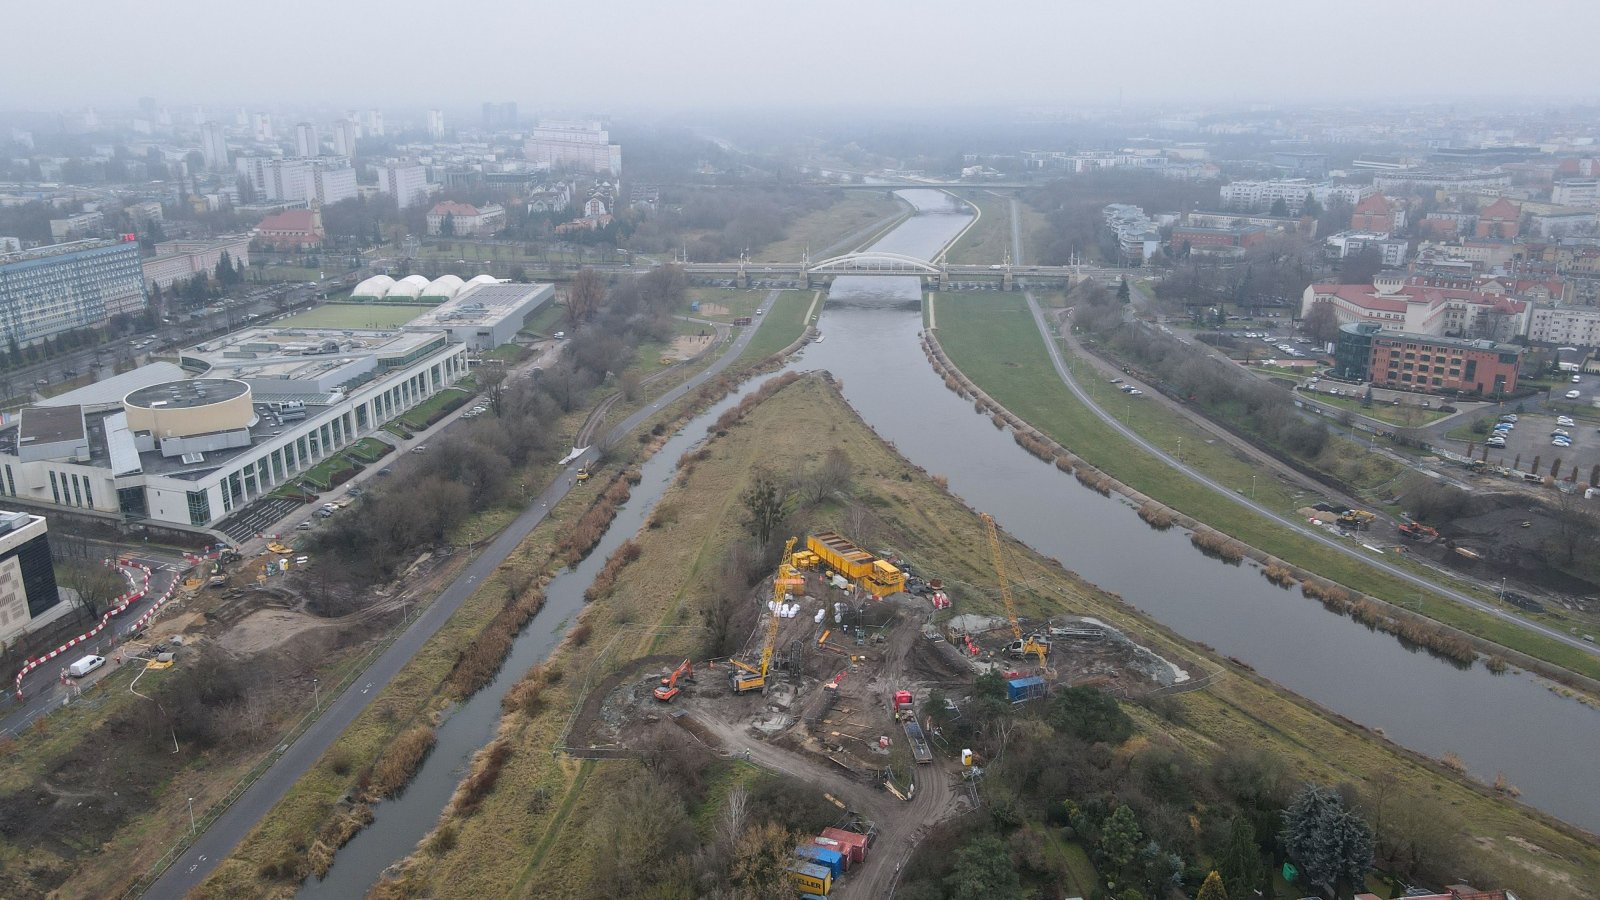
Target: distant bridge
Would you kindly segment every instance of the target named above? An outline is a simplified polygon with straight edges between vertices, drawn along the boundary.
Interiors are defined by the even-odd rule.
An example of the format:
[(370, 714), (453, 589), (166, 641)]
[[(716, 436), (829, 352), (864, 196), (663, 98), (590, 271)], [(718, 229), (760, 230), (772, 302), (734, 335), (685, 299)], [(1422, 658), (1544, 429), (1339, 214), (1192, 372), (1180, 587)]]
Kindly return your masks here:
[(808, 289), (822, 285), (838, 276), (882, 276), (917, 277), (934, 290), (948, 290), (953, 283), (998, 280), (1004, 290), (1017, 290), (1020, 278), (1032, 283), (1059, 282), (1069, 284), (1091, 279), (1113, 282), (1125, 276), (1134, 275), (1138, 270), (1092, 267), (1080, 265), (1064, 266), (1016, 265), (1008, 259), (996, 264), (953, 264), (943, 260), (931, 261), (901, 254), (867, 250), (814, 261), (806, 258), (798, 262), (753, 262), (747, 259), (717, 263), (679, 263), (690, 277), (732, 279), (744, 288), (756, 280), (793, 281)]

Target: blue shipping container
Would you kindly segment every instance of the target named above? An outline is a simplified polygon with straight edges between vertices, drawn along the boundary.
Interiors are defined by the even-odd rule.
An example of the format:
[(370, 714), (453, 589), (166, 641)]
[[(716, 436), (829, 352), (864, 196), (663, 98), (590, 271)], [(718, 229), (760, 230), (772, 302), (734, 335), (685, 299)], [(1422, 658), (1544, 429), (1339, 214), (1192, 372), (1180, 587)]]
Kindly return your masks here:
[(1045, 683), (1043, 678), (1039, 676), (1032, 676), (1008, 680), (1007, 685), (1008, 700), (1013, 703), (1019, 703), (1038, 698), (1043, 697), (1045, 693)]
[(796, 854), (828, 869), (834, 877), (839, 877), (843, 874), (844, 868), (843, 855), (837, 851), (815, 845), (803, 845), (796, 849)]

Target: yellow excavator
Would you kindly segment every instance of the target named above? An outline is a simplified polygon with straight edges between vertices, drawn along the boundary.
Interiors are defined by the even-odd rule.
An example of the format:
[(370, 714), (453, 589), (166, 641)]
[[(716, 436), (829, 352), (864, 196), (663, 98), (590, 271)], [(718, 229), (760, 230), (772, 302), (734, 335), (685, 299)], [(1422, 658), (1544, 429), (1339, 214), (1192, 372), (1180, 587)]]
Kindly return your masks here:
[(992, 558), (1011, 629), (1015, 639), (1007, 648), (1007, 654), (1016, 658), (1036, 656), (1042, 670), (1048, 670), (1047, 657), (1051, 644), (1034, 636), (1023, 636), (1004, 568), (1000, 543), (996, 525), (992, 517), (985, 513), (980, 515), (985, 524)]
[(778, 631), (780, 614), (785, 598), (786, 588), (803, 586), (804, 580), (792, 563), (791, 554), (797, 539), (792, 537), (787, 540), (778, 570), (774, 578), (773, 594), (766, 632), (758, 667), (736, 659), (730, 660), (733, 668), (729, 675), (730, 686), (734, 692), (739, 693), (765, 689)]

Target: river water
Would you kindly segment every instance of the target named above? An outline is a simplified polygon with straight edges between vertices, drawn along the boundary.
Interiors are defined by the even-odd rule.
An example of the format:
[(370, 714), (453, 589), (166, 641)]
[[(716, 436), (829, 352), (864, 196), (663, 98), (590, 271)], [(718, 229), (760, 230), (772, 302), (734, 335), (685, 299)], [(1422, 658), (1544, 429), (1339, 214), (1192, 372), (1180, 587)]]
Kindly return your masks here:
[[(1246, 662), (1266, 677), (1413, 750), (1435, 757), (1454, 751), (1474, 776), (1488, 781), (1502, 771), (1530, 804), (1590, 830), (1600, 830), (1600, 793), (1586, 752), (1600, 740), (1600, 712), (1554, 694), (1537, 678), (1519, 674), (1493, 675), (1479, 663), (1465, 670), (1324, 609), (1316, 602), (1272, 585), (1250, 567), (1228, 566), (1196, 552), (1181, 529), (1161, 533), (1148, 527), (1125, 501), (1101, 496), (1027, 454), (944, 385), (920, 352), (921, 290), (915, 278), (853, 276), (835, 279), (819, 324), (827, 340), (807, 347), (787, 368), (829, 370), (843, 382), (844, 396), (869, 424), (912, 462), (949, 480), (949, 489), (975, 508), (990, 512), (1009, 533), (1184, 635)], [(584, 590), (615, 547), (638, 530), (671, 480), (676, 460), (705, 436), (704, 425), (766, 379), (759, 379), (687, 425), (642, 467), (643, 478), (592, 555), (548, 584), (546, 604), (519, 636), (498, 678), (455, 710), (439, 727), (436, 746), (404, 795), (374, 806), (375, 820), (340, 851), (327, 877), (303, 884), (300, 897), (346, 898), (362, 895), (387, 866), (406, 856), (434, 825), (477, 750), (491, 739), (500, 715), (500, 699), (528, 669), (545, 659), (576, 619)], [(931, 259), (971, 218), (947, 194), (931, 190), (899, 191), (919, 212), (874, 244), (874, 249)]]

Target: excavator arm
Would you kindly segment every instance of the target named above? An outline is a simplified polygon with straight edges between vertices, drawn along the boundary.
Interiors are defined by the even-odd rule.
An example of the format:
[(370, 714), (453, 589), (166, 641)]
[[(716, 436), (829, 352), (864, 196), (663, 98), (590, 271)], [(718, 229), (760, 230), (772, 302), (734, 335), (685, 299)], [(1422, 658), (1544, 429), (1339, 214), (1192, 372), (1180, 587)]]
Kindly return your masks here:
[(1047, 669), (1048, 645), (1040, 642), (1030, 637), (1025, 639), (1022, 633), (1013, 598), (1005, 571), (1001, 546), (995, 521), (990, 515), (985, 513), (980, 515), (985, 524), (992, 560), (1009, 623), (1015, 639), (1021, 645), (1021, 652), (1023, 656), (1036, 655), (1042, 669)]

